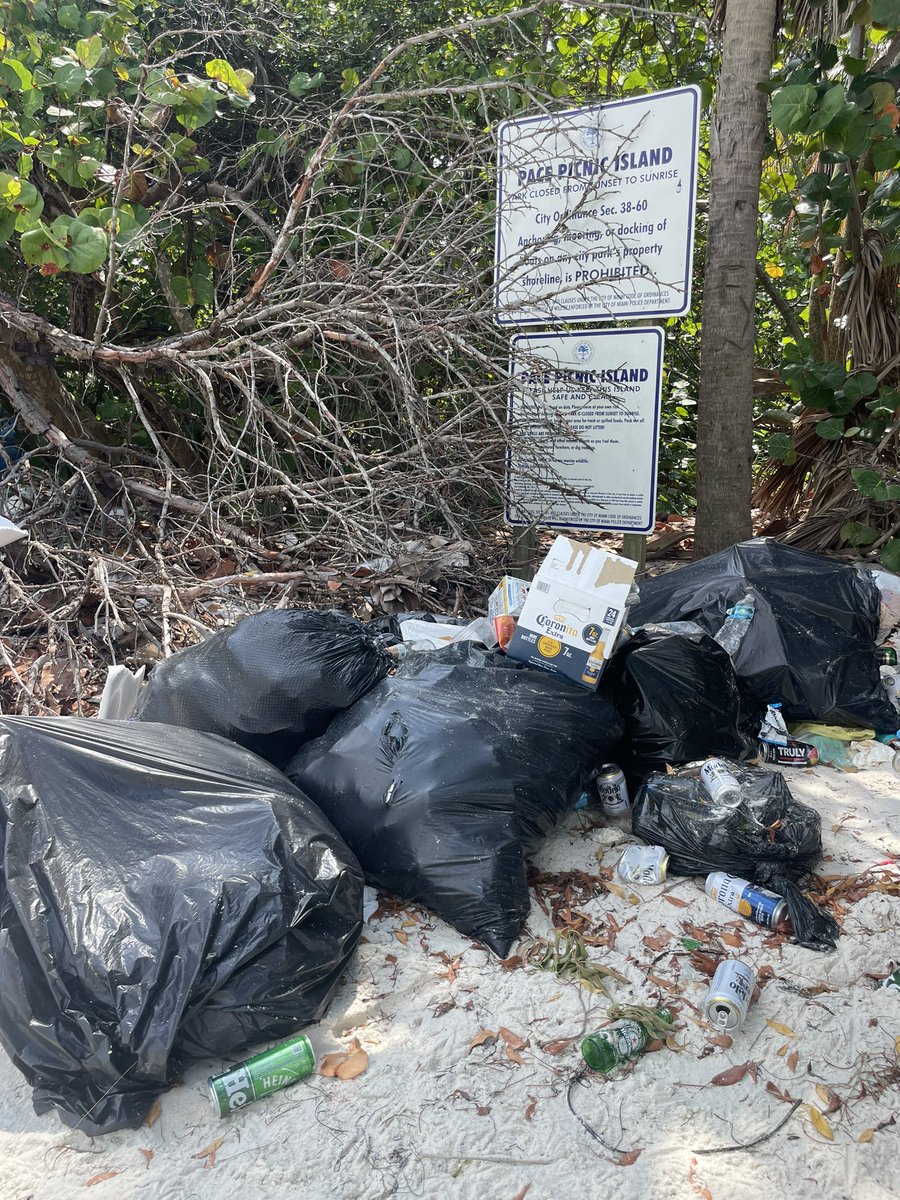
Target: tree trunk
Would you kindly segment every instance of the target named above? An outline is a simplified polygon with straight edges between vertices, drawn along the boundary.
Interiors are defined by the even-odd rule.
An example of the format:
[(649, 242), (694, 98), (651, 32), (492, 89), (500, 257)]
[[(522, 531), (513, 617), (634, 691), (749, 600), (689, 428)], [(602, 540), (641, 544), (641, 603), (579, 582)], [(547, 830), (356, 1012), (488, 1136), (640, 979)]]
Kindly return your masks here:
[(711, 176), (706, 268), (703, 295), (700, 392), (698, 410), (696, 556), (708, 555), (751, 535), (753, 405), (752, 378), (755, 332), (757, 225), (763, 142), (766, 123), (766, 95), (756, 86), (769, 78), (777, 0), (757, 0), (752, 5), (734, 0), (728, 5), (711, 148)]

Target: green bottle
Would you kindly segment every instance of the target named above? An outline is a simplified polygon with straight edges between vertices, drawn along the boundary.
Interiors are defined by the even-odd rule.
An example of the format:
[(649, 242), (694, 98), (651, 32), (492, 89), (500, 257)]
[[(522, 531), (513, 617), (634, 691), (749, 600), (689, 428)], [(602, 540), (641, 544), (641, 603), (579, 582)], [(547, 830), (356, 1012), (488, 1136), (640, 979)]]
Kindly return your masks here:
[[(653, 1038), (641, 1023), (635, 1020), (626, 1019), (615, 1022), (599, 1033), (587, 1036), (582, 1043), (582, 1055), (587, 1066), (594, 1071), (609, 1073), (628, 1060), (639, 1057)], [(659, 1018), (669, 1024), (673, 1024), (674, 1016), (670, 1010), (663, 1008), (656, 1010)]]

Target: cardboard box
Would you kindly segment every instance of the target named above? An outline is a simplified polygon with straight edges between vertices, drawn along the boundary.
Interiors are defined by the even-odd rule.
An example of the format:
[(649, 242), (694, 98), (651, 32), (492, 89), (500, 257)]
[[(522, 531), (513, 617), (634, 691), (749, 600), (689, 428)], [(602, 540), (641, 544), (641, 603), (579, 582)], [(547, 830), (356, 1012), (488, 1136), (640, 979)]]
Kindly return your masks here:
[(511, 658), (558, 674), (591, 690), (596, 689), (625, 617), (625, 605), (637, 568), (638, 563), (559, 535), (541, 566), (532, 584), (507, 651)]
[(530, 583), (513, 576), (504, 576), (488, 599), (488, 617), (493, 623), (498, 643), (504, 650), (508, 647), (530, 588)]

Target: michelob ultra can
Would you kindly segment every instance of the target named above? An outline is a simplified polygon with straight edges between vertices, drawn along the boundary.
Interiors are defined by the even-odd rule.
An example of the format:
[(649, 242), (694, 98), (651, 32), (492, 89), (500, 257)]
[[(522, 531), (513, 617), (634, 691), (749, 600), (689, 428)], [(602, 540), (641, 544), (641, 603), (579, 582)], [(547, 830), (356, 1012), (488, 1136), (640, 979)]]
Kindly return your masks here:
[(604, 764), (596, 778), (595, 783), (602, 811), (607, 817), (620, 817), (628, 815), (631, 811), (631, 802), (624, 774), (615, 763)]
[(220, 1117), (226, 1116), (251, 1102), (287, 1087), (311, 1075), (315, 1069), (316, 1059), (311, 1043), (305, 1035), (298, 1034), (286, 1041), (237, 1064), (225, 1072), (208, 1080), (210, 1100)]
[(783, 898), (772, 892), (755, 886), (746, 880), (723, 872), (713, 872), (707, 876), (705, 887), (706, 894), (744, 917), (748, 917), (764, 927), (772, 928), (781, 923), (787, 915), (787, 906)]
[(707, 1019), (713, 1026), (722, 1031), (731, 1032), (739, 1028), (746, 1018), (756, 981), (755, 973), (750, 966), (739, 960), (725, 960), (720, 963), (714, 975), (705, 1001), (704, 1008)]

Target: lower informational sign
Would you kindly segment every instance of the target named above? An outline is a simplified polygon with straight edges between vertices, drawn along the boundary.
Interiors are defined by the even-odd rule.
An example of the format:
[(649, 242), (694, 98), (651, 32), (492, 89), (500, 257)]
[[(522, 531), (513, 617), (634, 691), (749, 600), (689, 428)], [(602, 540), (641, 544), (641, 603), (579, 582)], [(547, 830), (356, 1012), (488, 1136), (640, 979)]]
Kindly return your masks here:
[(664, 334), (659, 328), (635, 328), (627, 330), (523, 334), (512, 338), (509, 408), (512, 447), (509, 454), (506, 520), (511, 525), (540, 524), (553, 527), (649, 533), (654, 527)]

